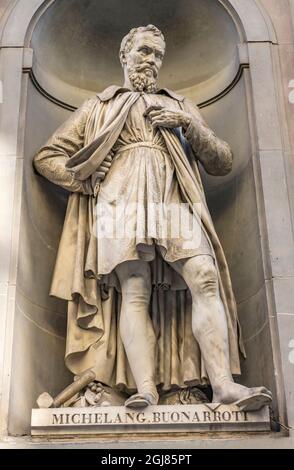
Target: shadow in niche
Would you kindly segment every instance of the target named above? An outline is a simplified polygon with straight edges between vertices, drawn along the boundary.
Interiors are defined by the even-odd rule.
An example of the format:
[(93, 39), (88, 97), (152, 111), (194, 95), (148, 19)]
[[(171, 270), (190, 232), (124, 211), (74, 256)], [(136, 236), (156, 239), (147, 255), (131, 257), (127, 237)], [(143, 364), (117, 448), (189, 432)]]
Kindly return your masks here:
[(193, 87), (210, 79), (216, 75), (223, 75), (222, 90), (237, 73), (236, 65), (238, 58), (237, 46), (239, 39), (234, 24), (227, 12), (217, 0), (186, 0), (180, 3), (176, 0), (147, 1), (128, 0), (127, 4), (122, 0), (83, 1), (79, 0), (60, 0), (52, 5), (39, 20), (32, 38), (32, 47), (34, 51), (34, 71), (38, 80), (45, 89), (54, 96), (61, 98), (74, 105), (79, 103), (89, 91), (101, 90), (108, 86), (110, 78), (112, 83), (120, 84), (123, 78), (118, 56), (120, 42), (122, 38), (130, 29), (139, 25), (153, 23), (164, 32), (167, 44), (165, 62), (160, 75), (160, 84), (177, 90)]
[[(121, 38), (131, 27), (152, 22), (165, 31), (168, 46), (166, 60), (161, 77), (162, 84), (176, 90), (186, 88), (187, 95), (196, 102), (200, 101), (202, 89), (207, 90), (207, 81), (213, 77), (211, 89), (218, 90), (223, 87), (221, 71), (225, 70), (231, 82), (236, 72), (228, 66), (236, 61), (237, 46), (239, 39), (232, 20), (217, 0), (191, 0), (180, 3), (176, 0), (154, 1), (128, 1), (128, 15), (122, 0), (102, 0), (98, 2), (91, 0), (60, 0), (52, 5), (41, 18), (35, 29), (32, 40), (34, 52), (34, 71), (44, 88), (59, 99), (79, 104), (81, 100), (114, 82), (121, 83), (122, 76), (117, 55)], [(31, 161), (34, 154), (62, 122), (70, 116), (70, 112), (45, 99), (29, 81), (25, 131), (25, 153), (20, 252), (17, 285), (17, 302), (13, 358), (12, 391), (10, 413), (10, 434), (29, 434), (31, 408), (35, 406), (36, 397), (45, 390), (55, 395), (72, 380), (64, 365), (64, 354), (66, 327), (66, 304), (48, 296), (50, 285), (68, 197), (65, 193), (33, 172)], [(275, 393), (273, 359), (262, 263), (254, 178), (251, 157), (251, 149), (244, 79), (242, 78), (231, 92), (220, 100), (202, 110), (204, 117), (219, 136), (229, 142), (235, 155), (233, 172), (225, 178), (215, 178), (203, 175), (209, 206), (229, 264), (248, 356), (242, 364), (242, 376), (237, 380), (247, 385), (265, 385)]]

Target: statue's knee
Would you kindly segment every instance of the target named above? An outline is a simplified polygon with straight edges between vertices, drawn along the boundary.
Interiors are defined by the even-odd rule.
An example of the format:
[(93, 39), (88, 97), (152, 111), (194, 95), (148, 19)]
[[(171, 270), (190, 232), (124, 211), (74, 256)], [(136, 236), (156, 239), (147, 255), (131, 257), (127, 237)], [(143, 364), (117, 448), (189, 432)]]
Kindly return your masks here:
[(193, 281), (192, 294), (198, 295), (200, 294), (204, 295), (208, 297), (215, 296), (218, 292), (218, 278), (216, 269), (214, 265), (207, 265), (202, 268), (197, 275)]
[(149, 277), (140, 273), (134, 273), (123, 283), (122, 294), (125, 300), (131, 303), (144, 303), (149, 302), (151, 293), (151, 281)]

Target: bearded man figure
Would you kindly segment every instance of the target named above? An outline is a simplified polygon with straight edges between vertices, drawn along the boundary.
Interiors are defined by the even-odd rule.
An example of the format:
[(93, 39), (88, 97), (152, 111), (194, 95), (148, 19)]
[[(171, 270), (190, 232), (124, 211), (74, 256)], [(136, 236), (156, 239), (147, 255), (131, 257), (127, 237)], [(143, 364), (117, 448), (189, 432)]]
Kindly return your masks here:
[[(189, 386), (211, 384), (214, 402), (239, 405), (242, 410), (257, 410), (271, 401), (271, 393), (264, 387), (250, 388), (234, 383), (232, 374), (240, 374), (239, 349), (245, 354), (239, 334), (236, 307), (226, 260), (208, 211), (198, 168), (199, 161), (208, 174), (219, 176), (228, 174), (232, 168), (232, 153), (228, 144), (217, 137), (204, 121), (195, 105), (185, 98), (167, 89), (157, 89), (157, 80), (165, 52), (165, 41), (161, 32), (152, 25), (131, 30), (121, 43), (120, 57), (125, 79), (123, 87), (111, 86), (86, 102), (52, 137), (34, 158), (34, 165), (39, 174), (71, 192), (52, 283), (51, 294), (68, 301), (68, 324), (65, 361), (68, 368), (78, 376), (90, 369), (98, 382), (125, 391), (130, 395), (125, 405), (136, 408), (157, 404), (160, 392)], [(178, 207), (194, 231), (188, 241), (183, 235), (175, 236), (175, 229), (179, 228), (179, 218), (170, 215), (169, 207)], [(121, 236), (108, 228), (128, 221), (128, 231)], [(128, 213), (119, 211), (122, 206), (133, 209)]]

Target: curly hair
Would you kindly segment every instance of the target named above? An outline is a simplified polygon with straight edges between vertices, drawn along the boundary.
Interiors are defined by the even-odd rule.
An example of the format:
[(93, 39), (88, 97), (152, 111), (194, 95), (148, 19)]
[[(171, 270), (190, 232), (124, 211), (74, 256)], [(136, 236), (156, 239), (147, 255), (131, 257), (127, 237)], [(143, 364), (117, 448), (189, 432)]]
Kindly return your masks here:
[(151, 24), (150, 24), (146, 26), (143, 26), (131, 29), (129, 32), (122, 40), (120, 48), (120, 60), (122, 64), (122, 57), (132, 49), (134, 42), (135, 37), (137, 33), (144, 32), (151, 32), (156, 36), (160, 37), (163, 41), (165, 45), (165, 39), (163, 33), (155, 26)]

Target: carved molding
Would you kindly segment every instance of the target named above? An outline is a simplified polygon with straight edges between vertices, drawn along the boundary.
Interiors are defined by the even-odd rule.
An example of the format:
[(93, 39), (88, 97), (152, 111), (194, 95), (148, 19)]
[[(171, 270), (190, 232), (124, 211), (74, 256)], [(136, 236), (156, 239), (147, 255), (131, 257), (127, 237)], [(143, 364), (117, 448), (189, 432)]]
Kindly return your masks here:
[[(33, 85), (40, 94), (48, 100), (60, 107), (73, 112), (78, 108), (57, 98), (52, 95), (43, 88), (38, 81), (32, 69), (30, 68), (23, 68), (23, 73), (28, 74)], [(238, 83), (242, 77), (244, 69), (249, 69), (249, 64), (245, 63), (246, 64), (240, 64), (238, 71), (231, 83), (223, 90), (221, 92), (207, 100), (203, 101), (197, 105), (201, 109), (211, 105), (225, 97)]]

